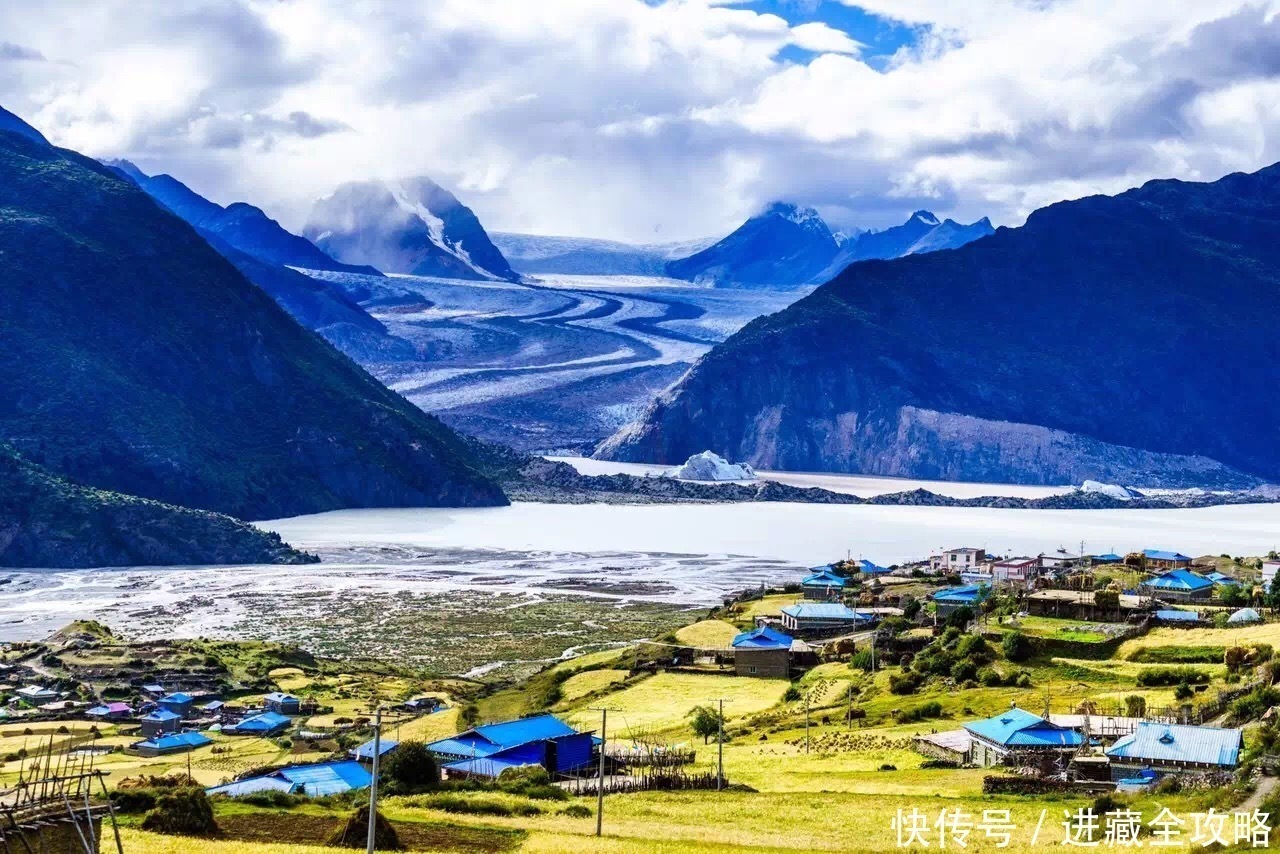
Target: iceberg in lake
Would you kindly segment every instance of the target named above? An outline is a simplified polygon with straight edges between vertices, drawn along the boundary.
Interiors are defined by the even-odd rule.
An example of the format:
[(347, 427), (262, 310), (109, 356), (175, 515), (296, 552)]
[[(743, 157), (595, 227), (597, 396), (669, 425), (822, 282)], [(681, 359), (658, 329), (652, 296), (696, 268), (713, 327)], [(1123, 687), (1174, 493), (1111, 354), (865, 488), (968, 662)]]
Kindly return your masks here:
[(745, 463), (732, 464), (722, 457), (709, 450), (691, 456), (684, 464), (666, 472), (666, 476), (682, 480), (705, 481), (753, 481), (758, 478), (751, 466)]

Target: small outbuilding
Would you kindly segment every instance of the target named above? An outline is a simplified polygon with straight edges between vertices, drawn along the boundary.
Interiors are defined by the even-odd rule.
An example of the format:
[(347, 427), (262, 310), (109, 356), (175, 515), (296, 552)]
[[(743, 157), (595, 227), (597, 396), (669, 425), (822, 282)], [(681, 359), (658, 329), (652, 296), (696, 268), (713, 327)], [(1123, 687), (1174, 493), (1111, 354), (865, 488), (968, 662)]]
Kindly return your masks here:
[(299, 715), (301, 710), (301, 702), (298, 697), (282, 692), (273, 692), (264, 696), (264, 708), (269, 712), (273, 712), (280, 715), (293, 716)]
[(275, 712), (268, 711), (245, 719), (232, 726), (226, 726), (221, 730), (225, 733), (240, 735), (252, 735), (266, 737), (280, 733), (288, 729), (292, 722), (290, 718)]
[(762, 627), (736, 635), (731, 644), (734, 650), (735, 671), (737, 675), (767, 678), (789, 678), (793, 638), (771, 627)]
[(139, 755), (149, 757), (179, 752), (186, 752), (212, 743), (211, 739), (199, 732), (182, 732), (160, 736), (132, 744), (130, 748)]
[(1172, 570), (1189, 568), (1192, 562), (1192, 558), (1177, 552), (1151, 549), (1144, 549), (1142, 553), (1145, 566), (1150, 569), (1157, 569)]
[(193, 704), (193, 698), (188, 694), (181, 692), (174, 692), (161, 697), (157, 702), (159, 706), (167, 710), (184, 717), (190, 712)]
[(553, 775), (568, 774), (591, 766), (598, 742), (591, 733), (578, 731), (553, 715), (543, 714), (526, 718), (479, 726), (449, 738), (429, 743), (426, 748), (444, 762), (442, 768), (448, 776), (463, 777), (496, 778), (506, 769), (539, 764)]
[(990, 594), (990, 587), (983, 584), (971, 584), (962, 586), (944, 589), (934, 594), (932, 598), (935, 603), (938, 616), (943, 619), (963, 607), (975, 608)]
[(805, 599), (815, 601), (838, 601), (842, 595), (847, 582), (846, 578), (838, 574), (828, 566), (814, 568), (801, 582), (802, 591)]
[[(358, 761), (371, 762), (374, 754), (374, 739), (369, 740), (348, 752), (349, 757)], [(379, 739), (377, 753), (380, 758), (398, 746), (398, 742), (390, 739)]]
[(1083, 736), (1074, 730), (1055, 724), (1037, 715), (1018, 708), (1011, 709), (993, 717), (963, 725), (972, 740), (970, 760), (972, 764), (984, 767), (1024, 762), (1031, 758), (1067, 758), (1083, 744)]
[(140, 718), (141, 730), (143, 735), (148, 738), (155, 738), (165, 734), (177, 732), (180, 727), (181, 716), (164, 708), (156, 708), (148, 714)]
[(90, 708), (85, 712), (85, 716), (101, 720), (119, 720), (129, 717), (132, 713), (132, 708), (125, 702), (112, 702)]
[(1238, 610), (1231, 614), (1227, 620), (1228, 625), (1245, 625), (1263, 622), (1263, 619), (1259, 612), (1252, 608), (1245, 607)]

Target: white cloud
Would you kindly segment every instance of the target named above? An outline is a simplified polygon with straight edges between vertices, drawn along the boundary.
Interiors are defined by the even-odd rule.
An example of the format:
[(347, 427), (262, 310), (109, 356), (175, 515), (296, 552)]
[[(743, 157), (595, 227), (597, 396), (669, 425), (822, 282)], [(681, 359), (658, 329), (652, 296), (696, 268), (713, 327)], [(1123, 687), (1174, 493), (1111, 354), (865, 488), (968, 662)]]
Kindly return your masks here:
[[(52, 0), (6, 8), (6, 52), (0, 50), (0, 103), (34, 121), (53, 141), (99, 156), (127, 156), (150, 171), (169, 171), (221, 202), (247, 198), (298, 228), (312, 200), (345, 179), (426, 173), (457, 190), (491, 228), (649, 240), (719, 233), (773, 197), (817, 205), (847, 224), (884, 225), (921, 206), (969, 220), (988, 213), (996, 222), (1017, 223), (1034, 207), (1069, 196), (1116, 191), (1154, 177), (1210, 178), (1280, 160), (1280, 22), (1276, 0), (1186, 0), (1156, 4), (1067, 0), (840, 0), (916, 29), (917, 40), (874, 67), (854, 36), (813, 20), (795, 26), (751, 3), (680, 0), (659, 4), (630, 0), (433, 0), (429, 3), (331, 0), (185, 0), (165, 5), (109, 0)], [(788, 45), (818, 54), (806, 65), (787, 60)]]

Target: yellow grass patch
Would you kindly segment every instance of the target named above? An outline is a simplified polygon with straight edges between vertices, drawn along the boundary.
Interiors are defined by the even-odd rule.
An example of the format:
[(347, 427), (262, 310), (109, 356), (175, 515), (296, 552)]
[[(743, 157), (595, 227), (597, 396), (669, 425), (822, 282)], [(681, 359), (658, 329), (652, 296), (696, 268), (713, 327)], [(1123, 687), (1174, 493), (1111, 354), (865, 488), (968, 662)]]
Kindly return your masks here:
[(728, 622), (721, 620), (704, 620), (679, 629), (675, 633), (676, 640), (681, 643), (696, 647), (709, 648), (728, 648), (735, 635), (739, 633), (739, 628)]
[[(776, 705), (789, 685), (784, 681), (722, 675), (706, 675), (671, 673), (659, 673), (609, 696), (603, 702), (616, 711), (610, 712), (610, 734), (625, 738), (628, 732), (664, 732), (688, 728), (687, 715), (695, 706), (712, 704), (722, 697), (725, 701), (725, 715), (728, 720), (744, 717)], [(588, 710), (580, 710), (567, 715), (570, 721), (583, 727), (599, 729), (599, 714)]]
[(629, 671), (621, 670), (602, 669), (578, 673), (573, 675), (562, 684), (561, 688), (563, 703), (568, 703), (622, 681), (627, 677)]
[(1141, 648), (1160, 647), (1236, 646), (1263, 643), (1280, 646), (1280, 623), (1266, 623), (1238, 628), (1203, 628), (1189, 629), (1155, 628), (1146, 635), (1124, 642), (1117, 652), (1116, 658), (1127, 659)]

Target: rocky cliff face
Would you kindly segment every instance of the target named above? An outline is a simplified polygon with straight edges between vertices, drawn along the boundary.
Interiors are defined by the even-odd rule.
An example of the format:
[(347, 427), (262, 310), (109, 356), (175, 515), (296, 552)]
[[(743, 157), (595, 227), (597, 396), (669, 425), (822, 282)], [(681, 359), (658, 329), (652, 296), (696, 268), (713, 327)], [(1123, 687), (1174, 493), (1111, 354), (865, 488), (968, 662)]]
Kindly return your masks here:
[(1021, 229), (1007, 229), (953, 251), (858, 263), (784, 312), (756, 320), (712, 351), (636, 423), (604, 443), (596, 454), (606, 458), (673, 463), (709, 446), (759, 467), (1041, 483), (1079, 483), (1085, 479), (1146, 485), (1244, 484), (1253, 478), (1280, 479), (1280, 398), (1272, 392), (1280, 377), (1280, 341), (1270, 328), (1280, 306), (1280, 165), (1249, 175), (1233, 175), (1208, 185), (1159, 180), (1116, 197), (1092, 197), (1036, 211)]
[(474, 460), (453, 432), (390, 391), (289, 316), (207, 243), (190, 225), (153, 202), (139, 187), (99, 163), (14, 133), (0, 131), (0, 436), (38, 466), (83, 485), (254, 520), (359, 506), (484, 505), (505, 503), (501, 489), (477, 471)]

